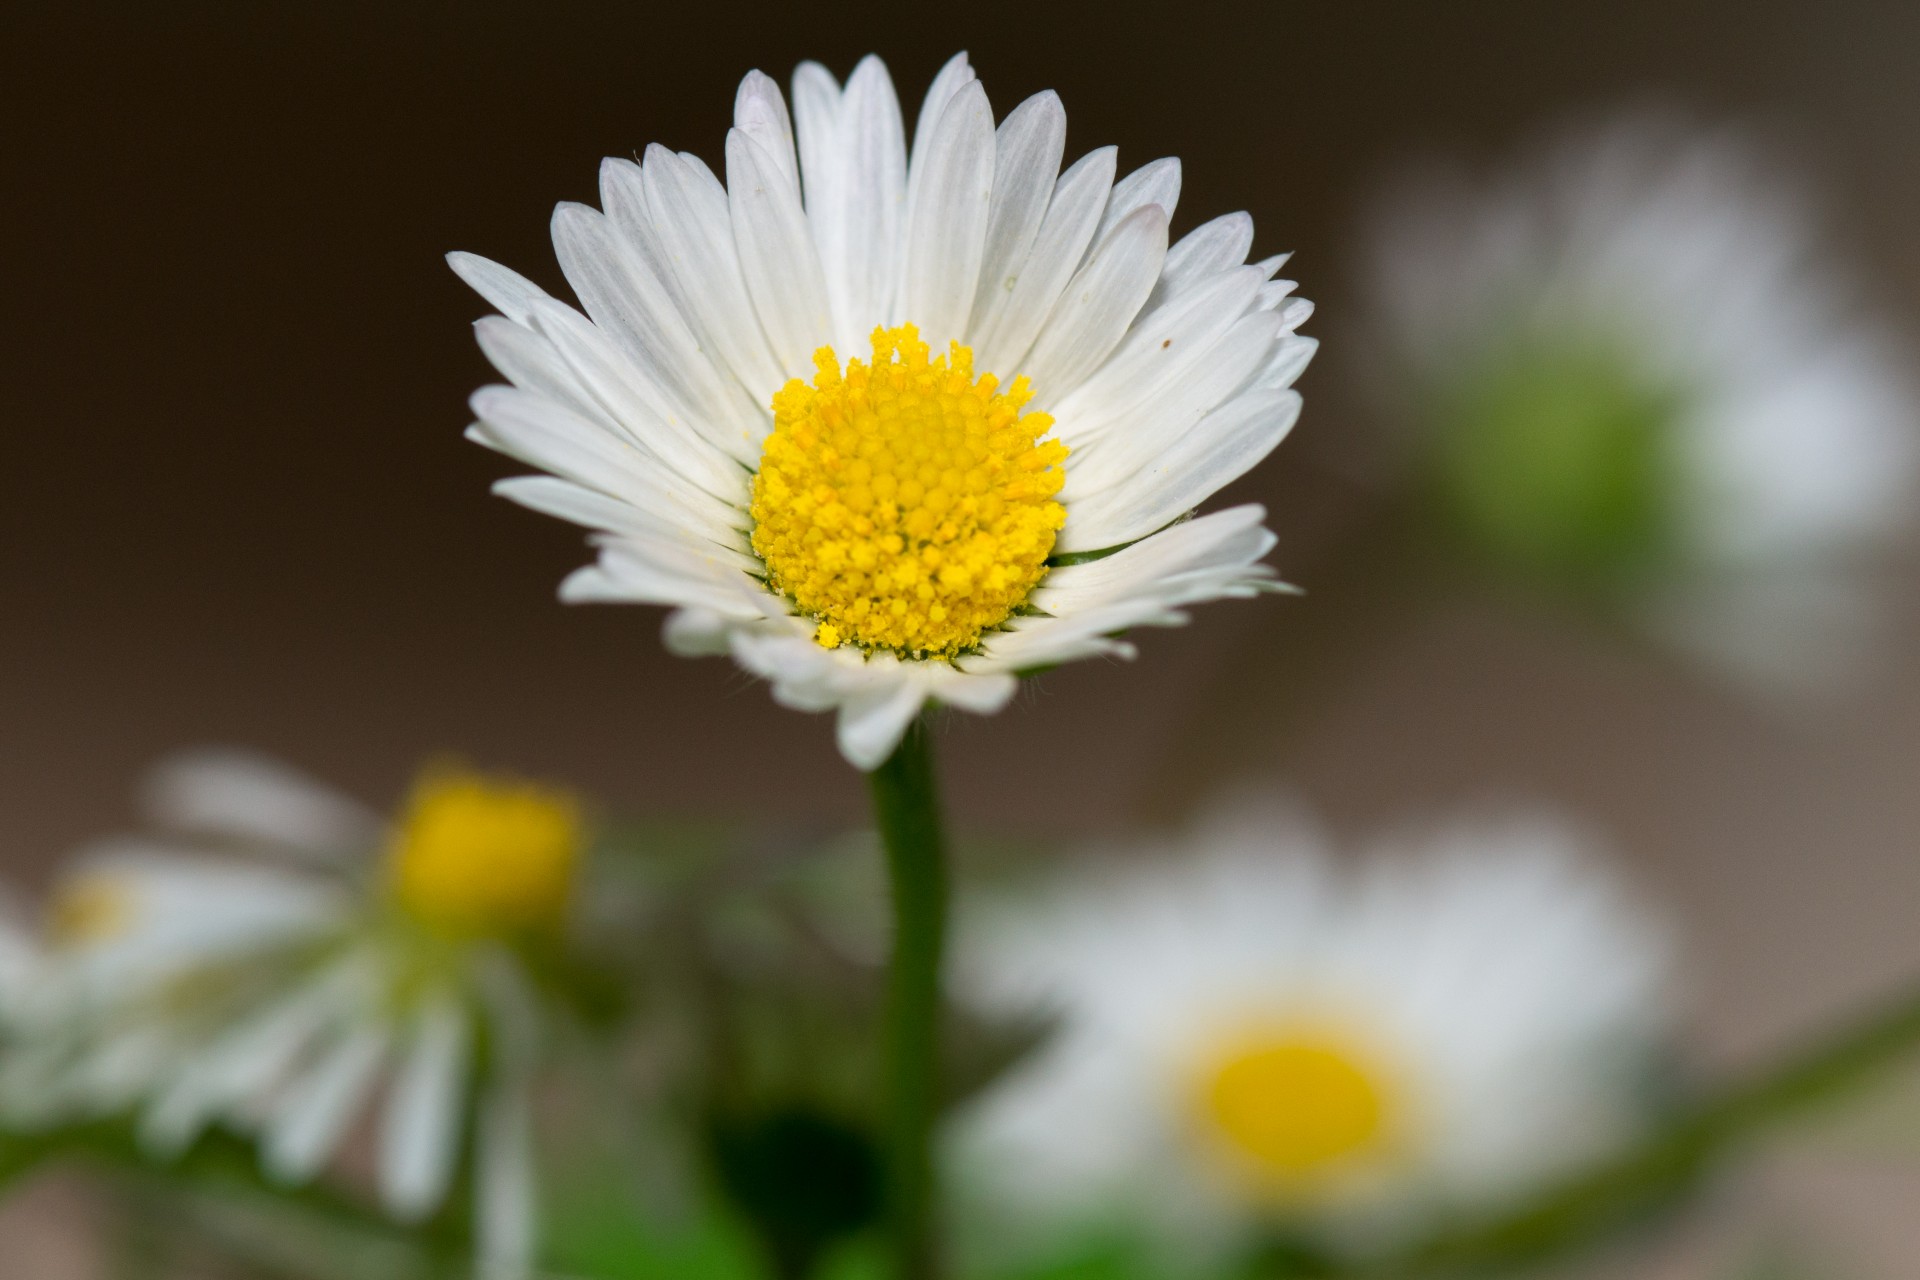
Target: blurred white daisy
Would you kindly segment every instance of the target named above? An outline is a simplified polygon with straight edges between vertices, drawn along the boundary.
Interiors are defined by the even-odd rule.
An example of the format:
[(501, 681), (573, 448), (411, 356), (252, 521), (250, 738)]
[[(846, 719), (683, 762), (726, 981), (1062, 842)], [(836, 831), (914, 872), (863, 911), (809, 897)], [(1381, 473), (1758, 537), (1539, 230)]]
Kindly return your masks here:
[(567, 601), (637, 601), (673, 606), (665, 641), (679, 654), (730, 653), (790, 707), (839, 711), (840, 748), (857, 767), (875, 768), (928, 700), (988, 713), (1009, 700), (1019, 673), (1083, 657), (1133, 653), (1115, 634), (1134, 626), (1179, 624), (1185, 604), (1273, 588), (1262, 509), (1245, 505), (1181, 523), (1201, 502), (1263, 458), (1291, 428), (1301, 403), (1291, 387), (1316, 345), (1294, 332), (1312, 311), (1276, 273), (1285, 256), (1248, 264), (1252, 219), (1229, 213), (1168, 244), (1181, 167), (1160, 159), (1115, 182), (1115, 149), (1094, 150), (1061, 173), (1067, 120), (1053, 92), (1033, 96), (996, 125), (983, 88), (962, 54), (939, 72), (920, 111), (911, 150), (885, 65), (869, 56), (842, 87), (817, 63), (795, 72), (792, 120), (776, 84), (756, 71), (740, 85), (722, 180), (695, 156), (651, 145), (642, 162), (604, 161), (600, 209), (563, 203), (552, 220), (556, 254), (585, 316), (503, 267), (458, 253), (453, 268), (503, 314), (477, 326), (485, 353), (514, 385), (477, 392), (472, 438), (552, 474), (504, 481), (497, 491), (527, 506), (595, 529), (600, 560), (562, 585)]
[(471, 1151), (479, 1259), (484, 1275), (517, 1275), (529, 1265), (536, 1227), (528, 1097), (543, 1035), (543, 1008), (525, 958), (559, 941), (582, 848), (581, 817), (574, 799), (536, 786), (438, 767), (423, 774), (405, 811), (391, 827), (353, 802), (265, 758), (224, 751), (179, 756), (156, 771), (148, 798), (157, 834), (108, 842), (80, 855), (55, 894), (34, 999), (22, 1009), (0, 1070), (0, 1103), (13, 1124), (48, 1124), (134, 1110), (142, 1144), (159, 1157), (182, 1150), (214, 1122), (258, 1136), (265, 1172), (288, 1185), (310, 1180), (332, 1161), (363, 1117), (371, 1117), (382, 1204), (400, 1220), (421, 1220), (442, 1206), (465, 1153)]
[(1427, 174), (1390, 193), (1374, 229), (1370, 268), (1380, 335), (1425, 426), (1443, 504), (1483, 551), (1526, 573), (1567, 584), (1620, 592), (1655, 632), (1767, 684), (1811, 684), (1842, 671), (1870, 631), (1872, 558), (1905, 522), (1914, 492), (1916, 399), (1894, 336), (1868, 320), (1819, 240), (1807, 202), (1746, 139), (1644, 114), (1564, 134), (1527, 163), (1484, 183), (1456, 173)]
[(1639, 1089), (1665, 1026), (1666, 940), (1561, 828), (1541, 819), (1454, 829), (1356, 868), (1335, 866), (1321, 838), (1285, 809), (1247, 805), (1216, 814), (1175, 857), (1091, 860), (1048, 896), (977, 904), (964, 932), (961, 996), (992, 1014), (1053, 1018), (1051, 1037), (961, 1116), (954, 1138), (957, 1163), (1011, 1237), (1032, 1248), (1130, 1227), (1187, 1256), (1254, 1244), (1262, 1231), (1297, 1234), (1333, 1250), (1382, 1250), (1448, 1213), (1490, 1207), (1631, 1135), (1646, 1103)]

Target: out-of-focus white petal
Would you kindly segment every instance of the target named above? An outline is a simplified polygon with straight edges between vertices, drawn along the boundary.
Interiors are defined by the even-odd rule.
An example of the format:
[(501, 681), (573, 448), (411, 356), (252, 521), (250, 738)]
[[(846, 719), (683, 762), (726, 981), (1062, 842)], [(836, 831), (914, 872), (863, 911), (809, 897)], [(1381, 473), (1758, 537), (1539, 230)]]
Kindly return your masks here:
[(157, 823), (182, 831), (259, 842), (294, 852), (331, 858), (363, 853), (379, 841), (384, 826), (375, 814), (355, 801), (264, 754), (240, 749), (211, 747), (177, 753), (158, 764), (147, 778), (143, 805)]
[(465, 1101), (471, 1048), (471, 1030), (466, 1013), (454, 998), (443, 994), (429, 998), (414, 1019), (409, 1043), (400, 1050), (399, 1070), (389, 1092), (380, 1131), (380, 1175), (382, 1198), (389, 1212), (405, 1221), (417, 1221), (434, 1211), (445, 1198), (460, 1148), (459, 1122)]
[(475, 1210), (480, 1280), (522, 1280), (531, 1274), (538, 1231), (538, 1209), (534, 1170), (534, 1145), (530, 1102), (523, 1081), (511, 1080), (495, 1085), (482, 1102), (476, 1143)]
[(276, 1106), (266, 1132), (262, 1156), (267, 1174), (282, 1183), (297, 1184), (310, 1180), (334, 1154), (353, 1119), (367, 1099), (389, 1047), (389, 1031), (379, 1024), (366, 1024), (354, 1030), (329, 1051), (310, 1071), (292, 1083)]

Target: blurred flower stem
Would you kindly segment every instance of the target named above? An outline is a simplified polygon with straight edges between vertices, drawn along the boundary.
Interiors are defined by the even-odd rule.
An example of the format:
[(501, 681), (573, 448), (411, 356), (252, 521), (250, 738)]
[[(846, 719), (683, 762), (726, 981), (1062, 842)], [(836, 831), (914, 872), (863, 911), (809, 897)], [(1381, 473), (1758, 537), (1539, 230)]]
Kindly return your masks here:
[(1867, 1084), (1920, 1047), (1920, 983), (1779, 1060), (1702, 1097), (1628, 1151), (1549, 1190), (1509, 1214), (1446, 1233), (1367, 1275), (1381, 1278), (1478, 1274), (1551, 1260), (1646, 1221), (1698, 1187), (1743, 1146), (1768, 1131)]
[(932, 761), (929, 730), (924, 717), (911, 726), (892, 756), (869, 775), (876, 823), (888, 862), (894, 926), (893, 951), (887, 984), (884, 1039), (885, 1135), (888, 1216), (896, 1277), (900, 1280), (930, 1280), (938, 1264), (934, 1233), (934, 1177), (931, 1145), (939, 1082), (938, 1030), (948, 894), (945, 840)]

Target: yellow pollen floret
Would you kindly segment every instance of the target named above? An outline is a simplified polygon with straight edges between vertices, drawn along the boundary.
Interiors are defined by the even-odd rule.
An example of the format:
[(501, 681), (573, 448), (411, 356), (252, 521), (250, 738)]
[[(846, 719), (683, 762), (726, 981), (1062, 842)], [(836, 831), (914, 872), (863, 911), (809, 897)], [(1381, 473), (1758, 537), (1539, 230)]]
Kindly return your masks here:
[(1064, 483), (1065, 445), (1042, 438), (1054, 423), (1046, 413), (1020, 411), (1033, 395), (1024, 376), (1002, 389), (992, 373), (974, 375), (972, 351), (957, 343), (936, 359), (911, 324), (872, 334), (872, 363), (851, 358), (843, 370), (830, 346), (816, 352), (813, 384), (794, 379), (773, 397), (774, 421), (752, 489), (753, 547), (767, 568), (769, 583), (817, 623), (815, 639), (827, 649), (849, 644), (911, 656), (950, 658), (978, 644), (982, 632), (1004, 622), (1040, 582), (1065, 513), (1055, 498)]
[(53, 941), (61, 945), (81, 947), (111, 940), (124, 934), (132, 925), (135, 914), (134, 896), (128, 886), (115, 876), (95, 872), (80, 875), (62, 885), (54, 896), (48, 912), (48, 932)]
[(1201, 1113), (1238, 1163), (1271, 1190), (1296, 1193), (1310, 1191), (1355, 1159), (1387, 1145), (1394, 1118), (1388, 1083), (1370, 1055), (1358, 1052), (1345, 1038), (1312, 1029), (1280, 1027), (1239, 1038), (1211, 1060), (1201, 1079)]
[(490, 778), (461, 770), (436, 767), (419, 780), (389, 852), (389, 878), (397, 901), (414, 918), (442, 932), (463, 935), (513, 935), (558, 928), (568, 908), (583, 843), (583, 822), (577, 801), (566, 793), (515, 780)]

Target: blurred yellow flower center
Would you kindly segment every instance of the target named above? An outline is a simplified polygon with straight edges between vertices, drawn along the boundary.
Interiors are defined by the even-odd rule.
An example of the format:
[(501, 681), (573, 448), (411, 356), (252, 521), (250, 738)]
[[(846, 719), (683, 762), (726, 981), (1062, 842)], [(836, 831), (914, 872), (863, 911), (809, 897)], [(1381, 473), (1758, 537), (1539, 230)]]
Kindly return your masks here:
[(950, 658), (978, 644), (982, 632), (1004, 622), (1040, 582), (1065, 512), (1055, 498), (1064, 482), (1065, 445), (1041, 438), (1053, 424), (1044, 412), (1020, 412), (1033, 394), (1024, 376), (1002, 390), (994, 374), (974, 374), (971, 349), (957, 344), (933, 360), (913, 325), (873, 332), (871, 365), (851, 358), (843, 370), (831, 347), (818, 350), (812, 386), (796, 378), (773, 397), (774, 422), (753, 487), (753, 547), (767, 568), (769, 583), (817, 623), (816, 640), (827, 649), (845, 644), (915, 656)]
[(1385, 1139), (1391, 1117), (1387, 1086), (1378, 1065), (1343, 1038), (1313, 1030), (1285, 1030), (1235, 1039), (1202, 1075), (1202, 1112), (1236, 1156), (1249, 1161), (1255, 1172), (1283, 1185), (1309, 1182), (1349, 1159), (1378, 1146)]
[(79, 875), (61, 886), (53, 897), (48, 914), (48, 929), (54, 943), (67, 946), (84, 946), (109, 940), (126, 932), (133, 922), (135, 907), (133, 895), (127, 886), (116, 877), (99, 873)]
[(389, 854), (389, 875), (400, 906), (428, 925), (451, 933), (505, 935), (556, 928), (567, 911), (583, 843), (582, 820), (576, 800), (566, 793), (512, 780), (493, 779), (462, 771), (435, 770), (419, 781)]

